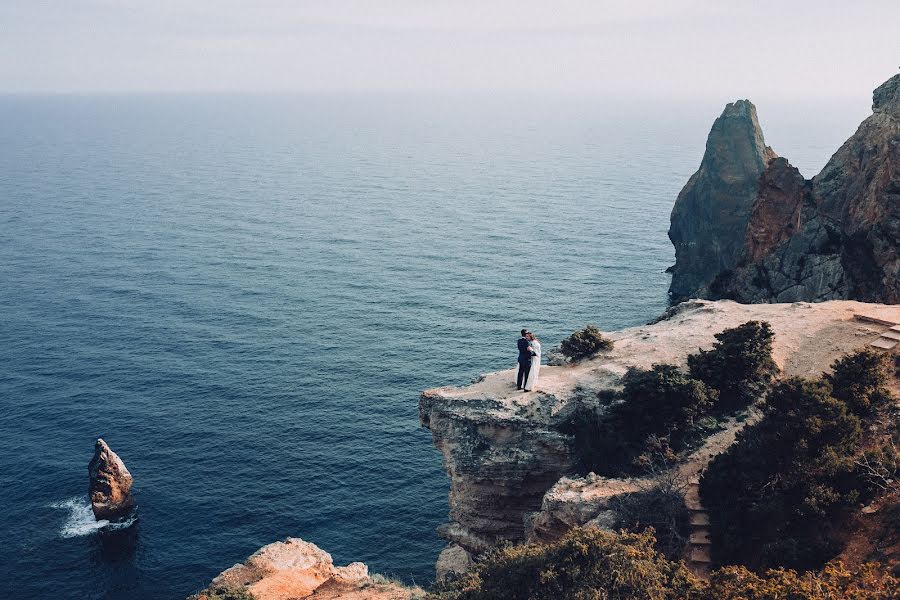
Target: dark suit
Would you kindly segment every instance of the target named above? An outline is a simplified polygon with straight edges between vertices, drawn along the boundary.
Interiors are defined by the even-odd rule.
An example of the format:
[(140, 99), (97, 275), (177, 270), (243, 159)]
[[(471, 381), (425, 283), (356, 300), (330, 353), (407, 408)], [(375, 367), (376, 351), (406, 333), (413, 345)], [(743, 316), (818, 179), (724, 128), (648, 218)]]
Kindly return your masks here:
[(532, 354), (530, 347), (530, 341), (523, 337), (517, 341), (518, 353), (518, 370), (516, 382), (518, 389), (523, 387), (527, 382), (531, 367)]

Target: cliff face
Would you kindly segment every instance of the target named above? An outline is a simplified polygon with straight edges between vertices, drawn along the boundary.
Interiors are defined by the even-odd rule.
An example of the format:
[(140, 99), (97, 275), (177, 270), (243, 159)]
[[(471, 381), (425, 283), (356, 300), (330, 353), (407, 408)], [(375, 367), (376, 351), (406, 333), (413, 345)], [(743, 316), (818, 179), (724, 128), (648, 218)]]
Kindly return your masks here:
[[(674, 301), (689, 297), (730, 298), (743, 302), (780, 302), (848, 299), (892, 303), (900, 302), (900, 80), (898, 74), (876, 89), (873, 95), (873, 112), (830, 160), (821, 173), (808, 182), (784, 159), (769, 159), (751, 183), (739, 189), (699, 186), (705, 165), (690, 179), (676, 202), (669, 235), (677, 249), (671, 291)], [(734, 146), (721, 141), (722, 130), (714, 125), (706, 151), (723, 154), (716, 160), (743, 163), (749, 138), (743, 129), (728, 132), (737, 139)], [(746, 209), (746, 222), (719, 215), (709, 207), (722, 204), (726, 213)], [(752, 177), (752, 170), (747, 170), (745, 182)]]
[(692, 291), (712, 280), (720, 272), (735, 268), (743, 253), (743, 243), (759, 179), (767, 164), (776, 155), (765, 144), (754, 105), (747, 100), (740, 100), (727, 106), (710, 131), (700, 168), (690, 179), (680, 193), (672, 212), (669, 236), (676, 249), (676, 263), (672, 270), (671, 292), (678, 297), (689, 297)]
[[(430, 429), (451, 481), (449, 522), (439, 528), (439, 534), (450, 542), (438, 561), (439, 574), (465, 569), (475, 555), (502, 541), (553, 540), (572, 527), (589, 522), (609, 524), (608, 501), (616, 494), (633, 491), (641, 482), (595, 478), (559, 480), (574, 473), (576, 460), (569, 438), (557, 429), (578, 406), (599, 407), (599, 390), (619, 388), (622, 376), (630, 366), (648, 368), (657, 363), (683, 365), (688, 354), (713, 346), (714, 334), (750, 320), (768, 320), (776, 332), (774, 358), (786, 375), (819, 376), (835, 358), (875, 340), (886, 327), (854, 321), (855, 312), (900, 322), (900, 308), (847, 301), (812, 304), (740, 304), (729, 301), (684, 303), (674, 308), (658, 323), (607, 334), (616, 343), (611, 351), (574, 365), (542, 367), (539, 391), (524, 393), (515, 390), (513, 370), (488, 374), (470, 386), (437, 388), (423, 392), (419, 406), (421, 424)], [(710, 457), (726, 448), (738, 425), (719, 436), (711, 436), (690, 467), (699, 469)]]

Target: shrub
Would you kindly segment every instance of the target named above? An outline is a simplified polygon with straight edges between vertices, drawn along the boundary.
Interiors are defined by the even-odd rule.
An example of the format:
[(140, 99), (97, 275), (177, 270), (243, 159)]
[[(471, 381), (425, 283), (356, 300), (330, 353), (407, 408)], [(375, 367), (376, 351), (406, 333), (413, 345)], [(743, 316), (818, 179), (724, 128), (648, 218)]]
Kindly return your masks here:
[(890, 395), (886, 387), (889, 375), (887, 358), (883, 355), (870, 350), (862, 350), (839, 358), (831, 365), (832, 373), (824, 375), (832, 387), (832, 395), (848, 404), (855, 414), (863, 414), (867, 412), (874, 406), (888, 399)]
[(226, 587), (222, 588), (218, 588), (205, 590), (197, 594), (191, 596), (186, 600), (255, 600), (254, 594), (243, 588), (233, 587)]
[(654, 540), (651, 533), (635, 534), (617, 534), (593, 528), (575, 528), (560, 541), (545, 545), (524, 545), (505, 548), (490, 554), (475, 565), (471, 571), (436, 593), (437, 597), (449, 600), (547, 600), (576, 599), (663, 600), (683, 598), (694, 585), (692, 577), (681, 564), (668, 561), (653, 548)]
[(769, 384), (777, 371), (777, 367), (772, 357), (772, 344), (775, 333), (767, 322), (749, 321), (735, 328), (727, 329), (715, 335), (716, 341), (710, 351), (701, 350), (687, 358), (691, 377), (702, 381), (719, 392), (721, 407), (726, 410), (743, 407), (752, 402)]
[(847, 571), (841, 564), (829, 565), (820, 573), (809, 573), (799, 576), (795, 571), (781, 569), (768, 571), (765, 575), (757, 575), (742, 567), (728, 567), (714, 572), (708, 584), (702, 586), (703, 590), (690, 598), (694, 600), (771, 600), (775, 599), (810, 600), (895, 600), (900, 586), (900, 580), (892, 576), (879, 565), (870, 563), (864, 565), (856, 572)]
[(879, 565), (870, 563), (851, 573), (839, 564), (827, 565), (822, 572), (801, 574), (791, 570), (771, 570), (762, 575), (754, 573), (743, 567), (728, 567), (715, 571), (708, 582), (697, 579), (687, 571), (683, 564), (667, 560), (654, 550), (652, 533), (634, 534), (617, 534), (593, 528), (573, 529), (562, 541), (544, 545), (528, 545), (508, 547), (489, 554), (458, 580), (438, 585), (428, 597), (437, 600), (760, 600), (897, 600), (900, 581)]
[(755, 568), (782, 566), (806, 569), (819, 567), (837, 552), (829, 529), (839, 512), (853, 505), (858, 499), (858, 480), (854, 475), (854, 457), (860, 437), (860, 420), (849, 411), (846, 404), (830, 395), (830, 386), (825, 382), (793, 378), (780, 383), (770, 392), (762, 421), (739, 433), (736, 443), (713, 460), (701, 480), (701, 495), (710, 515), (715, 560), (723, 564), (745, 564)]
[(610, 502), (610, 507), (616, 514), (615, 529), (638, 533), (651, 529), (655, 536), (655, 548), (670, 560), (679, 560), (689, 534), (689, 513), (684, 501), (683, 491), (674, 486), (663, 483), (646, 490), (618, 495)]
[(609, 476), (640, 472), (646, 466), (637, 460), (650, 449), (649, 441), (661, 440), (674, 451), (682, 449), (696, 419), (714, 405), (716, 393), (701, 382), (692, 379), (672, 365), (655, 365), (649, 370), (631, 368), (623, 378), (624, 388), (620, 395), (621, 401), (610, 405), (603, 415), (590, 409), (578, 410), (562, 428), (564, 432), (573, 435), (575, 448), (585, 470)]
[(560, 349), (563, 355), (571, 359), (576, 360), (585, 358), (602, 351), (610, 350), (613, 346), (613, 342), (604, 336), (595, 325), (587, 325), (584, 329), (574, 332), (566, 339), (561, 342)]

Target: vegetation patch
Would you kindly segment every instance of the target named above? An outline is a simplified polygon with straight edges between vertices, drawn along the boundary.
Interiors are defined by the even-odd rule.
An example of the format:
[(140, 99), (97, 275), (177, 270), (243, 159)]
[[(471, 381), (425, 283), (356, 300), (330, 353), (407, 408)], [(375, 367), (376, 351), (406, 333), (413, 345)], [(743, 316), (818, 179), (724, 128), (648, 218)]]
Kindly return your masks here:
[(561, 353), (568, 358), (574, 360), (584, 359), (602, 351), (607, 351), (613, 348), (613, 342), (604, 336), (596, 326), (592, 325), (587, 325), (584, 329), (574, 332), (566, 339), (561, 342), (560, 349)]
[(593, 528), (573, 529), (562, 541), (544, 545), (527, 545), (507, 547), (489, 554), (458, 580), (437, 586), (429, 596), (436, 600), (768, 600), (779, 598), (798, 600), (896, 600), (900, 581), (878, 565), (868, 564), (853, 573), (838, 565), (830, 565), (819, 573), (799, 574), (790, 570), (776, 569), (759, 576), (743, 567), (728, 567), (714, 572), (709, 582), (700, 580), (687, 571), (683, 563), (668, 560), (655, 550), (652, 534), (613, 533)]
[(733, 446), (713, 460), (701, 480), (701, 496), (710, 515), (714, 557), (719, 564), (742, 564), (757, 569), (781, 566), (803, 569), (819, 568), (840, 551), (836, 530), (845, 515), (862, 500), (868, 500), (897, 472), (893, 446), (864, 450), (861, 445), (864, 417), (889, 396), (885, 387), (887, 374), (882, 357), (863, 351), (835, 361), (833, 372), (818, 380), (794, 378), (778, 383), (769, 395), (761, 421), (741, 432)]
[(746, 407), (763, 393), (774, 377), (778, 370), (772, 355), (774, 332), (769, 322), (749, 321), (737, 327), (725, 330), (715, 335), (716, 341), (712, 349), (707, 351), (703, 350), (689, 356), (687, 361), (691, 377), (700, 380), (719, 392), (719, 411), (731, 411)]

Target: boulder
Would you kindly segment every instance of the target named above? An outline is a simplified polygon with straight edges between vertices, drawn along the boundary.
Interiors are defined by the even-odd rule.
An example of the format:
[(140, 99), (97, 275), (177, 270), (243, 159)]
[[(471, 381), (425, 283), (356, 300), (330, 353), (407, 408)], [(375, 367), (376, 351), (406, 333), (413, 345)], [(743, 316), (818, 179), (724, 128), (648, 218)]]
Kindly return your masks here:
[(243, 563), (237, 564), (221, 573), (213, 579), (208, 588), (190, 597), (189, 600), (206, 600), (225, 597), (243, 598), (249, 595), (256, 600), (298, 600), (302, 598), (314, 600), (407, 600), (422, 590), (406, 587), (377, 575), (370, 576), (366, 564), (355, 562), (343, 567), (334, 566), (332, 556), (314, 544), (298, 538), (289, 538), (261, 547)]
[(117, 520), (127, 517), (134, 507), (134, 499), (131, 493), (131, 489), (133, 481), (131, 474), (117, 454), (111, 450), (103, 439), (97, 439), (94, 454), (88, 466), (89, 476), (89, 494), (93, 513), (98, 520)]

